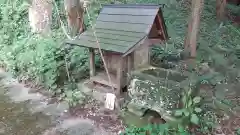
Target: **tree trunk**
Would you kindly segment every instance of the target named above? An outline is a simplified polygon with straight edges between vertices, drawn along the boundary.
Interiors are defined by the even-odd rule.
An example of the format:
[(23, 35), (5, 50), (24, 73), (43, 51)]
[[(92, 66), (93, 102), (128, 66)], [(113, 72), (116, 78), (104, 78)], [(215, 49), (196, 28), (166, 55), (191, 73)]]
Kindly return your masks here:
[(52, 15), (52, 2), (49, 1), (51, 0), (32, 0), (31, 2), (31, 6), (29, 8), (29, 19), (30, 25), (32, 29), (32, 32), (37, 33), (46, 34), (50, 31), (51, 27)]
[(197, 38), (199, 29), (201, 13), (203, 8), (204, 2), (204, 0), (192, 0), (192, 12), (188, 25), (188, 30), (187, 34), (185, 38), (185, 51), (189, 54), (190, 52), (190, 57), (194, 58), (195, 56), (196, 58), (196, 54)]
[(67, 14), (68, 28), (69, 26), (71, 36), (74, 36), (79, 33), (82, 33), (84, 30), (83, 16), (84, 14), (83, 1), (81, 0), (64, 0), (65, 5), (65, 9)]
[(225, 15), (227, 14), (225, 14), (226, 0), (216, 0), (216, 6), (217, 18), (219, 21), (223, 21), (225, 19)]

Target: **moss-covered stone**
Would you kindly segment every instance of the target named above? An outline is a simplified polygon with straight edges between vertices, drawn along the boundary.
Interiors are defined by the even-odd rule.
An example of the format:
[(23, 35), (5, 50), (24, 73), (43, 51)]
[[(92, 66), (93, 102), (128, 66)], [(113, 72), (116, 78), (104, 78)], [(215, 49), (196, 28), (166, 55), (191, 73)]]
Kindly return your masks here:
[[(129, 96), (132, 98), (131, 103), (136, 105), (136, 106), (153, 110), (158, 112), (162, 115), (171, 115), (173, 109), (175, 109), (179, 108), (179, 107), (181, 100), (182, 89), (180, 85), (180, 83), (186, 79), (187, 77), (180, 74), (169, 71), (158, 69), (156, 70), (152, 69), (150, 70), (145, 70), (140, 72), (138, 71), (134, 72), (131, 77), (131, 83), (129, 87)], [(167, 77), (167, 75), (171, 75), (172, 79)], [(166, 75), (165, 77), (163, 76)]]

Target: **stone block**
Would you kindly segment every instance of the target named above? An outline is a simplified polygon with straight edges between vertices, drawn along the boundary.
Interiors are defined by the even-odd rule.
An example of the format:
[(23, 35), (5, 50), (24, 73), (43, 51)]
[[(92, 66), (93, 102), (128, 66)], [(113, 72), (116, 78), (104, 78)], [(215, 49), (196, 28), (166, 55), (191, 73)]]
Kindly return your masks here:
[(145, 113), (147, 109), (148, 108), (144, 108), (136, 105), (134, 103), (130, 102), (127, 107), (129, 112), (130, 112), (138, 116), (142, 117)]

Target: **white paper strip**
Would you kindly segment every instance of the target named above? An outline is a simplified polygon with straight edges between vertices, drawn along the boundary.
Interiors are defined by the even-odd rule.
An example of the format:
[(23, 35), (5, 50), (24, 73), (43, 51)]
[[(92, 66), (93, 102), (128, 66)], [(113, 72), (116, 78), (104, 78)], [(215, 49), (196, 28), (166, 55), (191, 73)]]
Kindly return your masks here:
[(106, 94), (105, 108), (112, 110), (114, 110), (115, 101), (116, 97), (115, 94), (109, 93)]

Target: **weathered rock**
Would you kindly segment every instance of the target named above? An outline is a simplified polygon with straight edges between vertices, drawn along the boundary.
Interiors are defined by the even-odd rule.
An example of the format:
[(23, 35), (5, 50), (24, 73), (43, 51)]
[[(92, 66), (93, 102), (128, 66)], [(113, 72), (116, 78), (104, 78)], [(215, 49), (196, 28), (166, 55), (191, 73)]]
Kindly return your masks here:
[(136, 115), (141, 117), (142, 116), (143, 116), (145, 112), (147, 109), (148, 108), (143, 108), (142, 106), (138, 106), (132, 102), (130, 102), (127, 107), (129, 112), (130, 112)]
[[(182, 90), (180, 83), (186, 79), (186, 76), (182, 76), (179, 74), (171, 72), (167, 73), (166, 71), (162, 71), (158, 69), (157, 70), (150, 72), (150, 70), (141, 72), (136, 72), (132, 74), (132, 80), (129, 89), (129, 95), (132, 99), (131, 100), (131, 104), (135, 106), (135, 108), (144, 108), (153, 110), (163, 115), (169, 116), (173, 112), (171, 111), (180, 107), (180, 106)], [(135, 109), (137, 114), (142, 114), (143, 112), (139, 113), (139, 111), (136, 111), (137, 110), (142, 110), (140, 109)], [(165, 76), (169, 76), (169, 79), (164, 79), (168, 77)], [(130, 107), (130, 109), (132, 108), (134, 107)]]
[(158, 111), (156, 112), (170, 111), (170, 110), (178, 108), (181, 96), (181, 92), (180, 89), (174, 89), (163, 87), (162, 84), (154, 83), (153, 83), (149, 81), (144, 81), (136, 79), (134, 79), (133, 82), (135, 86), (131, 89), (132, 101), (135, 104), (139, 106), (144, 106), (153, 110)]

